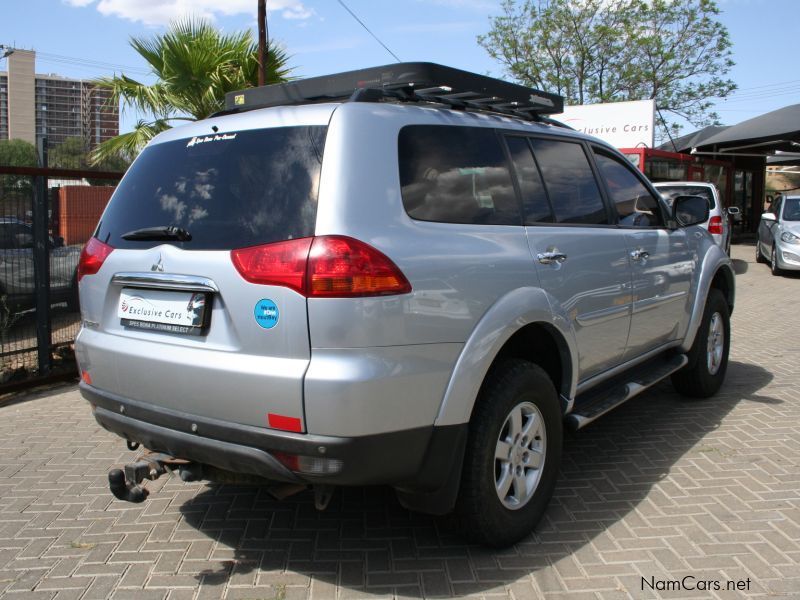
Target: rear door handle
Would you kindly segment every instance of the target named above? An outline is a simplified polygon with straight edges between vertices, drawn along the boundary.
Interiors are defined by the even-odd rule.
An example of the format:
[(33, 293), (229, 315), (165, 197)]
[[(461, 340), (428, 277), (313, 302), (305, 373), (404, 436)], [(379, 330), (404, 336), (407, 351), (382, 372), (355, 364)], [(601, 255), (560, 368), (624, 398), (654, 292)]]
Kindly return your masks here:
[(632, 260), (637, 261), (646, 260), (651, 255), (647, 251), (642, 248), (638, 248), (630, 252), (630, 257), (631, 255)]
[(567, 260), (567, 255), (557, 251), (548, 251), (543, 253), (538, 253), (536, 257), (539, 263), (544, 264), (562, 263)]

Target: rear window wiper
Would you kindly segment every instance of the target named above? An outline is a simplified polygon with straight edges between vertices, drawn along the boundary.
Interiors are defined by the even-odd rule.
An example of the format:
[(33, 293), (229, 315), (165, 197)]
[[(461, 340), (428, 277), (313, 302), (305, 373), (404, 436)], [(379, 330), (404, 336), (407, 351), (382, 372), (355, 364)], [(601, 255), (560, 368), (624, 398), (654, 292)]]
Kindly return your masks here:
[(137, 229), (124, 234), (121, 237), (126, 240), (155, 241), (167, 241), (174, 240), (183, 242), (192, 240), (191, 234), (186, 230), (182, 228), (170, 225), (171, 226), (163, 226)]

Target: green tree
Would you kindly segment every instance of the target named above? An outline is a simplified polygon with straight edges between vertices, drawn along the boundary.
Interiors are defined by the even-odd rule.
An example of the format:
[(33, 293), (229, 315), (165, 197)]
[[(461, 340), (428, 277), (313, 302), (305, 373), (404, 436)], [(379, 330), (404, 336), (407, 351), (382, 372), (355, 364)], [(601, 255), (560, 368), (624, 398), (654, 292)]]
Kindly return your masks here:
[[(225, 93), (257, 85), (259, 67), (257, 45), (249, 30), (231, 34), (223, 34), (206, 21), (190, 19), (173, 23), (165, 33), (148, 38), (132, 38), (130, 44), (147, 63), (158, 80), (149, 86), (123, 74), (97, 80), (98, 85), (111, 90), (113, 101), (138, 111), (147, 117), (136, 124), (133, 131), (118, 136), (101, 144), (91, 153), (93, 164), (112, 156), (135, 157), (145, 144), (157, 134), (171, 127), (175, 121), (191, 121), (205, 118), (223, 108)], [(266, 82), (271, 83), (286, 81), (289, 77), (288, 57), (284, 51), (273, 46), (268, 49)]]
[[(38, 165), (37, 151), (34, 145), (26, 141), (18, 139), (0, 140), (0, 166), (33, 167)], [(25, 175), (0, 175), (0, 201), (12, 204), (19, 201), (29, 201), (32, 193), (33, 178)], [(13, 213), (12, 207), (9, 205), (0, 207), (0, 216)]]
[(47, 163), (50, 167), (70, 169), (86, 169), (91, 167), (98, 170), (117, 172), (125, 171), (130, 164), (130, 160), (118, 154), (106, 157), (96, 162), (92, 162), (84, 140), (79, 137), (68, 138), (50, 150)]
[(725, 97), (735, 89), (735, 84), (725, 76), (733, 65), (727, 29), (716, 19), (720, 11), (713, 0), (504, 0), (501, 15), (491, 18), (491, 30), (477, 39), (487, 52), (504, 66), (507, 75), (524, 84), (562, 94), (569, 105), (632, 100), (653, 99), (660, 110), (673, 118), (684, 119), (697, 127), (718, 123), (718, 115), (711, 111), (712, 99)]

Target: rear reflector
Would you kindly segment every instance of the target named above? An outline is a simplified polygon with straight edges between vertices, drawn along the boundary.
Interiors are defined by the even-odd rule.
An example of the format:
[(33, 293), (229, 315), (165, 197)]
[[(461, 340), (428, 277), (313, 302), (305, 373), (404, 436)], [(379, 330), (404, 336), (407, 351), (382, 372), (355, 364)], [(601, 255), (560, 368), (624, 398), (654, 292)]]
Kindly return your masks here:
[(313, 238), (304, 238), (239, 249), (231, 251), (232, 262), (242, 277), (252, 283), (288, 287), (307, 297), (360, 297), (405, 294), (411, 292), (411, 285), (397, 266), (385, 255), (371, 246), (353, 238), (342, 236), (322, 236)]
[(90, 374), (86, 371), (82, 371), (81, 374), (81, 378), (86, 384), (91, 385), (92, 385), (92, 380)]
[(293, 432), (302, 432), (302, 422), (300, 418), (286, 416), (269, 413), (268, 416), (268, 424), (270, 428)]
[(92, 275), (98, 272), (104, 262), (113, 251), (113, 247), (102, 242), (92, 236), (82, 250), (80, 256), (77, 269), (77, 280), (79, 281), (86, 275)]
[(709, 233), (714, 234), (723, 234), (722, 219), (720, 216), (713, 216), (709, 221), (708, 225), (708, 229)]

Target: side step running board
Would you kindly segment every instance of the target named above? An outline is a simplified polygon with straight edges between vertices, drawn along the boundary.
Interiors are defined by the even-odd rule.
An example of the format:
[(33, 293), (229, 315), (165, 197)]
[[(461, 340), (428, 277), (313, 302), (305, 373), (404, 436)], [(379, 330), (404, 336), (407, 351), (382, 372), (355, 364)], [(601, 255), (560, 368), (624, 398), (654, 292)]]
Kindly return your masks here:
[(688, 358), (683, 354), (672, 356), (666, 359), (658, 359), (657, 362), (650, 361), (641, 368), (635, 370), (633, 379), (629, 373), (621, 383), (600, 386), (600, 390), (590, 389), (584, 396), (577, 399), (574, 411), (566, 416), (566, 423), (573, 430), (578, 430), (662, 380), (687, 364)]

